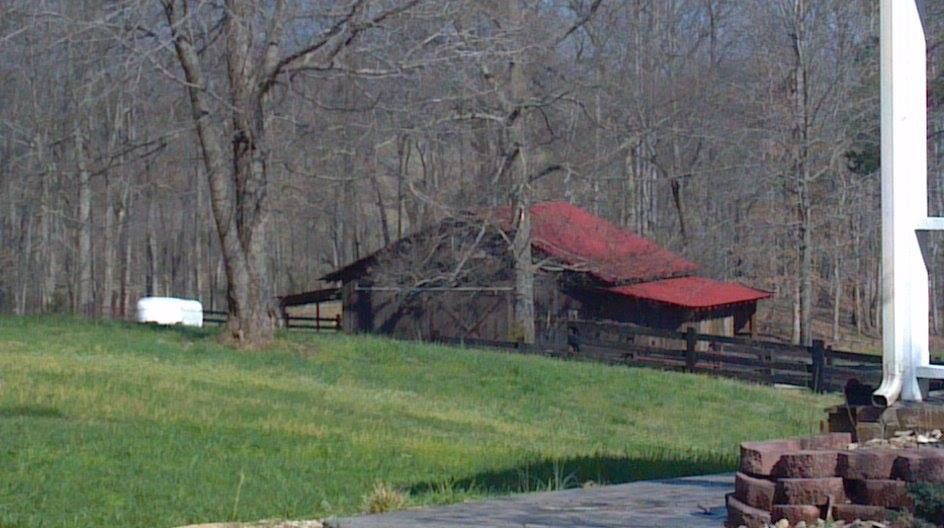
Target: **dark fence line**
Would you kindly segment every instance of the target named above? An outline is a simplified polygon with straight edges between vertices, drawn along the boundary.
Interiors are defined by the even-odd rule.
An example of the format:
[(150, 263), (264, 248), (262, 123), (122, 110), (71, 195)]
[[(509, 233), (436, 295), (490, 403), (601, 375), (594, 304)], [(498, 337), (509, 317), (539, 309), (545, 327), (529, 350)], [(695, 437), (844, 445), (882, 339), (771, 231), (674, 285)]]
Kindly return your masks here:
[[(283, 328), (290, 329), (308, 330), (317, 331), (339, 331), (341, 328), (341, 315), (333, 317), (316, 317), (286, 316), (281, 319)], [(228, 313), (224, 311), (208, 310), (203, 310), (204, 324), (226, 324)]]
[(222, 324), (226, 323), (228, 314), (226, 311), (208, 310), (203, 310), (203, 318), (204, 324)]
[(809, 347), (749, 338), (701, 334), (692, 329), (682, 332), (606, 322), (578, 320), (557, 322), (539, 328), (537, 341), (533, 346), (509, 342), (477, 339), (441, 339), (437, 341), (468, 346), (480, 346), (570, 360), (601, 362), (613, 365), (641, 366), (673, 371), (699, 373), (765, 384), (784, 384), (807, 387), (819, 392), (841, 391), (852, 377), (862, 383), (876, 386), (882, 380), (881, 356), (835, 350), (825, 347), (823, 341), (817, 340)]
[[(539, 325), (537, 342), (532, 346), (506, 341), (466, 338), (438, 338), (436, 342), (472, 347), (479, 347), (572, 360), (599, 362), (614, 365), (641, 366), (673, 371), (699, 373), (771, 385), (784, 384), (808, 387), (818, 392), (841, 391), (852, 377), (862, 383), (877, 386), (882, 377), (881, 356), (830, 349), (818, 339), (809, 347), (737, 336), (723, 336), (699, 333), (691, 328), (685, 331), (664, 330), (617, 323), (582, 320), (555, 321), (550, 325)], [(341, 329), (341, 318), (339, 314), (335, 318), (286, 316), (282, 321), (283, 328), (316, 331)], [(204, 310), (204, 323), (221, 324), (226, 322), (227, 312)]]
[(580, 352), (608, 361), (729, 377), (767, 384), (784, 384), (805, 386), (819, 392), (842, 390), (852, 377), (863, 383), (877, 385), (881, 379), (881, 357), (837, 350), (825, 347), (823, 341), (815, 340), (810, 347), (767, 341), (760, 341), (745, 337), (718, 336), (698, 333), (691, 328), (684, 332), (659, 330), (591, 321), (574, 321), (567, 324), (568, 331), (574, 327)]

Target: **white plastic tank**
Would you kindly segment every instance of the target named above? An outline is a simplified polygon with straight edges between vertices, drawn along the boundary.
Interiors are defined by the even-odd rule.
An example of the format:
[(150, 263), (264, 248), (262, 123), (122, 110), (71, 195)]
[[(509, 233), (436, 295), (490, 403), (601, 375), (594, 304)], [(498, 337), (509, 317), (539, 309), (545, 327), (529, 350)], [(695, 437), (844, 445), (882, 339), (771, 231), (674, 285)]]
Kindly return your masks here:
[(145, 297), (138, 300), (136, 307), (136, 321), (140, 323), (154, 323), (162, 325), (179, 325), (199, 327), (203, 327), (203, 314), (202, 305), (199, 301), (167, 297)]

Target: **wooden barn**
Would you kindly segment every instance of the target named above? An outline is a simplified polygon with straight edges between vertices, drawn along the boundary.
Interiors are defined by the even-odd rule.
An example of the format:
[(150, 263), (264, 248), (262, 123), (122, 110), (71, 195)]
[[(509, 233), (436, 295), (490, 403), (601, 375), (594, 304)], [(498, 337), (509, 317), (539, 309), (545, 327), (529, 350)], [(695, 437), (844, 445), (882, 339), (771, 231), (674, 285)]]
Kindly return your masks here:
[[(569, 203), (539, 203), (532, 207), (532, 246), (535, 263), (535, 310), (539, 332), (566, 318), (624, 322), (664, 329), (680, 329), (693, 326), (701, 332), (726, 335), (752, 331), (757, 302), (771, 294), (738, 284), (695, 276), (699, 266), (648, 240)], [(341, 285), (343, 327), (345, 331), (381, 333), (406, 338), (431, 340), (462, 339), (492, 341), (515, 341), (519, 337), (513, 317), (513, 260), (510, 251), (510, 208), (496, 208), (466, 213), (428, 227), (323, 277)]]

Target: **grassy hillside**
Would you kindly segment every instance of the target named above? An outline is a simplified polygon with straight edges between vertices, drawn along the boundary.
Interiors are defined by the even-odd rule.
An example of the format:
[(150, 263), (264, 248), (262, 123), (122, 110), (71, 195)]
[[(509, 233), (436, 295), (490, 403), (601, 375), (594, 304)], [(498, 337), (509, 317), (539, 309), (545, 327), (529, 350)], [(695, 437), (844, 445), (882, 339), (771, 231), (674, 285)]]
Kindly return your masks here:
[(384, 482), (410, 492), (410, 504), (451, 502), (479, 496), (581, 484), (586, 481), (607, 482), (732, 470), (739, 440), (809, 434), (832, 399), (698, 376), (595, 365), (392, 341), (377, 338), (303, 334), (285, 335), (270, 352), (233, 351), (216, 344), (211, 332), (139, 327), (115, 323), (93, 324), (60, 319), (0, 318), (0, 527), (163, 527), (206, 521), (320, 517), (357, 512), (375, 483)]

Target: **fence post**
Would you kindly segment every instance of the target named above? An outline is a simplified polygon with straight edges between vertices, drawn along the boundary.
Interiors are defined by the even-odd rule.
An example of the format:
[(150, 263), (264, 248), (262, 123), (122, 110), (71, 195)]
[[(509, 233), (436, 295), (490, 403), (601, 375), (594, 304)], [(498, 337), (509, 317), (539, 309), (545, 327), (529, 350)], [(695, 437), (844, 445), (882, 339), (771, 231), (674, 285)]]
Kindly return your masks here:
[(690, 372), (694, 372), (696, 364), (696, 358), (695, 354), (696, 348), (696, 333), (695, 328), (690, 326), (686, 331), (686, 369)]
[(336, 329), (337, 333), (342, 331), (342, 316), (339, 312), (335, 317), (335, 321)]
[(280, 326), (284, 328), (289, 328), (289, 316), (287, 312), (287, 307), (283, 304), (280, 303), (279, 309), (280, 309)]
[(824, 379), (825, 371), (825, 357), (824, 342), (821, 340), (813, 340), (810, 351), (812, 362), (812, 372), (811, 389), (815, 392), (820, 393), (825, 391), (826, 384)]
[(321, 311), (320, 310), (320, 302), (316, 303), (315, 307), (316, 313), (315, 328), (316, 332), (319, 332), (320, 330)]

